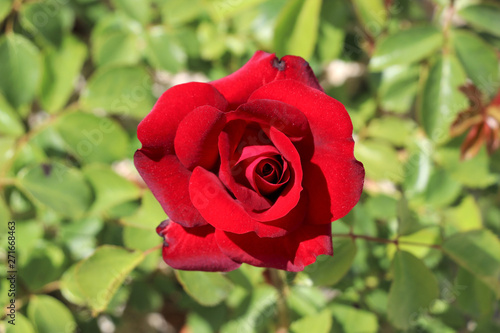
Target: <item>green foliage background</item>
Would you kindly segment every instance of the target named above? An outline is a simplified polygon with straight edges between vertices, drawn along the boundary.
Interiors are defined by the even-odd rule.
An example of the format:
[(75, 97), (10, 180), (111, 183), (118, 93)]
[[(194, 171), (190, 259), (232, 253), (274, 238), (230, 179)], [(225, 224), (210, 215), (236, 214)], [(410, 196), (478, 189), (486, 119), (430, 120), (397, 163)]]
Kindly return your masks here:
[[(458, 87), (470, 79), (489, 101), (499, 90), (500, 8), (498, 1), (462, 0), (386, 0), (142, 0), (54, 0), (40, 1), (0, 0), (0, 201), (1, 238), (0, 301), (4, 310), (9, 301), (7, 273), (8, 220), (16, 220), (17, 312), (15, 328), (4, 321), (1, 328), (13, 332), (178, 332), (275, 332), (281, 319), (290, 323), (290, 332), (499, 332), (500, 264), (500, 152), (488, 157), (484, 146), (472, 160), (460, 161), (460, 147), (465, 135), (450, 139), (449, 129), (457, 114), (470, 104)], [(245, 265), (230, 274), (174, 271), (161, 262), (155, 228), (166, 216), (134, 169), (131, 156), (139, 146), (135, 128), (163, 91), (174, 84), (195, 80), (214, 80), (237, 70), (258, 49), (283, 55), (294, 54), (307, 58), (328, 94), (345, 104), (353, 120), (357, 158), (364, 163), (367, 177), (364, 194), (353, 212), (333, 225), (335, 258), (321, 257), (302, 273), (281, 275), (286, 283), (279, 291), (267, 282), (262, 269)]]

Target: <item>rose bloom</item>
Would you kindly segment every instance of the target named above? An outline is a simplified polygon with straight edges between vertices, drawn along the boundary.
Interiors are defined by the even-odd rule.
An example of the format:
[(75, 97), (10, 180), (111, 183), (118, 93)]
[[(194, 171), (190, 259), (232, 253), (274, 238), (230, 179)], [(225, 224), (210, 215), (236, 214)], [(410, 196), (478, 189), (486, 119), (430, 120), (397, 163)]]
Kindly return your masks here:
[(364, 176), (364, 166), (353, 157), (352, 122), (342, 103), (324, 93), (308, 63), (300, 57), (286, 56), (280, 60), (273, 54), (258, 51), (242, 68), (227, 77), (208, 83), (186, 83), (169, 88), (159, 99), (153, 109), (138, 126), (138, 137), (142, 145), (133, 158), (138, 171), (169, 217), (157, 227), (157, 233), (164, 238), (163, 257), (166, 263), (177, 270), (228, 271), (238, 268), (243, 263), (292, 271), (301, 271), (321, 254), (332, 255), (331, 222), (346, 215), (358, 201), (362, 191)]

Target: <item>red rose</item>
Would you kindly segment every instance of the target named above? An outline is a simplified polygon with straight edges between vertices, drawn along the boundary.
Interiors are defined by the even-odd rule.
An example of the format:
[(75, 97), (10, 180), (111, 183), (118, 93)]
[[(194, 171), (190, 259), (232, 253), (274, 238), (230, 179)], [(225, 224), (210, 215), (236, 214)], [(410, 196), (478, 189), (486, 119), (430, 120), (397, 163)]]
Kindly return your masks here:
[(307, 62), (300, 57), (286, 56), (280, 60), (273, 54), (258, 51), (241, 69), (225, 78), (208, 83), (188, 83), (172, 87), (162, 95), (148, 116), (138, 126), (138, 137), (143, 146), (134, 155), (136, 167), (170, 219), (160, 224), (156, 231), (164, 238), (163, 257), (166, 263), (176, 269), (214, 271), (228, 271), (237, 268), (241, 263), (297, 271), (314, 262), (319, 254), (332, 255), (331, 222), (346, 215), (359, 200), (364, 178), (364, 166), (353, 157), (352, 122), (342, 104), (324, 93)]

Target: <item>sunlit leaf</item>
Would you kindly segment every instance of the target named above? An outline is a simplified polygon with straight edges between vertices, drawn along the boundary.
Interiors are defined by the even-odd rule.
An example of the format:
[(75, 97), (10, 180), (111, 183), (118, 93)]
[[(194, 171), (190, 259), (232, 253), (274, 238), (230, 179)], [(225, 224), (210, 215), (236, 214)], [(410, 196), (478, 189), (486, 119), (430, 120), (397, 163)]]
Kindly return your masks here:
[(87, 54), (86, 46), (82, 42), (71, 36), (63, 39), (60, 49), (49, 49), (44, 56), (44, 68), (39, 96), (40, 102), (45, 109), (50, 112), (60, 111), (64, 107), (75, 88), (79, 75)]
[(334, 257), (326, 256), (319, 256), (314, 264), (307, 266), (305, 270), (309, 277), (315, 285), (326, 286), (335, 285), (350, 269), (357, 250), (355, 242), (349, 238), (334, 238), (333, 242), (334, 252)]
[(408, 64), (419, 61), (432, 54), (442, 46), (443, 40), (442, 33), (436, 28), (432, 26), (418, 26), (400, 31), (383, 39), (379, 42), (371, 59), (370, 66), (373, 70), (377, 71), (393, 65), (397, 65)]
[(453, 55), (445, 54), (436, 61), (431, 67), (420, 97), (420, 120), (429, 138), (433, 141), (439, 143), (445, 141), (449, 138), (449, 129), (457, 114), (461, 111), (467, 108), (468, 104), (466, 98), (458, 89), (464, 83), (466, 78), (464, 70), (458, 61)]
[(394, 277), (389, 294), (388, 305), (388, 317), (394, 326), (403, 329), (407, 329), (431, 304), (431, 302), (438, 298), (439, 294), (437, 279), (429, 269), (425, 266), (423, 262), (411, 254), (405, 251), (397, 251), (393, 260), (393, 273)]
[(0, 37), (0, 62), (3, 66), (0, 66), (0, 92), (2, 92), (12, 106), (16, 108), (33, 100), (40, 81), (41, 73), (41, 63), (38, 49), (27, 39), (20, 35), (11, 33)]
[(212, 306), (216, 305), (222, 301), (227, 297), (233, 286), (230, 281), (219, 273), (192, 271), (186, 271), (176, 270), (176, 274), (177, 278), (184, 288), (187, 293), (199, 303), (206, 306)]
[(480, 30), (488, 32), (497, 36), (500, 36), (500, 8), (497, 4), (491, 3), (483, 3), (479, 4), (476, 4), (464, 7), (457, 13), (462, 17)]
[(37, 199), (42, 203), (48, 206), (62, 214), (68, 216), (78, 216), (85, 212), (89, 206), (92, 198), (92, 194), (88, 184), (79, 170), (75, 168), (70, 168), (58, 163), (45, 164), (39, 165), (28, 168), (21, 174), (20, 179), (23, 186)]
[(61, 302), (53, 297), (45, 295), (33, 295), (30, 299), (27, 312), (29, 318), (38, 333), (70, 332), (76, 328), (76, 323), (69, 309)]
[(90, 110), (100, 109), (113, 113), (138, 117), (143, 117), (151, 110), (154, 103), (154, 99), (151, 89), (151, 77), (143, 67), (113, 67), (98, 70), (92, 75), (80, 98), (83, 108)]
[(64, 285), (66, 295), (71, 295), (69, 298), (85, 304), (90, 307), (94, 314), (98, 314), (106, 309), (110, 301), (127, 276), (144, 258), (143, 253), (138, 251), (132, 252), (122, 248), (108, 245), (105, 245), (98, 248), (91, 256), (84, 260), (77, 263), (76, 266), (67, 271), (65, 280), (69, 282)]
[(461, 233), (453, 235), (444, 242), (443, 247), (445, 253), (479, 279), (495, 292), (497, 298), (500, 298), (500, 242), (497, 236), (490, 231), (482, 229)]

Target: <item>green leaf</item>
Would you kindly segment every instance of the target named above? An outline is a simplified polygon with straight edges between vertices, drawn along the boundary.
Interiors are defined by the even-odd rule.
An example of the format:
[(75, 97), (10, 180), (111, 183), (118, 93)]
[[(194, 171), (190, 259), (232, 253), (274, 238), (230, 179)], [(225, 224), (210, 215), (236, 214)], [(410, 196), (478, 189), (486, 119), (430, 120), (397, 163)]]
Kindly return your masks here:
[(91, 165), (83, 169), (83, 173), (89, 180), (94, 189), (94, 191), (96, 198), (91, 208), (91, 213), (102, 213), (114, 206), (118, 205), (118, 204), (138, 198), (140, 194), (139, 188), (129, 181), (115, 173), (109, 166), (99, 165)]
[(158, 311), (161, 306), (163, 302), (163, 294), (151, 286), (150, 282), (135, 282), (132, 286), (132, 290), (130, 294), (129, 304), (137, 310), (143, 313), (148, 313)]
[(443, 247), (445, 253), (461, 266), (478, 278), (495, 292), (497, 298), (500, 298), (500, 242), (497, 236), (490, 231), (484, 230), (477, 230), (456, 234), (445, 240)]
[(18, 108), (22, 105), (29, 103), (33, 100), (41, 77), (41, 65), (39, 51), (30, 41), (21, 35), (13, 34), (8, 34), (0, 37), (0, 62), (3, 66), (0, 66), (0, 90), (14, 108)]
[(78, 158), (88, 163), (95, 162), (109, 163), (120, 159), (126, 156), (128, 152), (129, 139), (126, 133), (119, 124), (109, 118), (96, 116), (92, 114), (81, 112), (74, 112), (61, 117), (56, 124), (56, 129), (69, 147), (70, 151)]
[[(9, 328), (9, 327), (13, 330), (11, 332), (13, 331), (25, 333), (36, 333), (34, 328), (31, 322), (22, 314), (18, 312), (17, 312), (15, 316), (16, 316), (15, 321), (15, 326), (11, 328), (9, 323), (7, 327)], [(10, 320), (10, 317), (7, 317), (6, 321)], [(10, 332), (8, 328), (6, 332)]]
[(175, 73), (182, 69), (185, 65), (187, 60), (186, 54), (177, 40), (174, 35), (170, 34), (161, 26), (156, 26), (147, 31), (147, 41), (148, 45), (146, 53), (148, 61), (156, 68)]
[(280, 57), (289, 54), (303, 57), (304, 59), (309, 60), (313, 54), (318, 36), (320, 10), (321, 8), (322, 0), (295, 0), (287, 4), (279, 15), (275, 31), (274, 42), (276, 52)]
[(69, 302), (82, 306), (86, 305), (86, 299), (84, 294), (80, 287), (78, 282), (75, 277), (75, 273), (78, 267), (79, 267), (78, 263), (68, 268), (63, 275), (60, 282), (60, 290), (62, 294)]
[(313, 281), (314, 285), (321, 286), (329, 286), (334, 285), (340, 281), (350, 269), (357, 251), (356, 243), (351, 238), (334, 238), (333, 240), (334, 256), (319, 256), (314, 264), (310, 265), (305, 268), (304, 272), (308, 274), (309, 278)]
[(420, 97), (420, 109), (419, 107), (420, 120), (429, 138), (433, 141), (439, 143), (447, 140), (449, 136), (449, 129), (457, 114), (468, 107), (468, 103), (466, 97), (458, 89), (461, 85), (465, 83), (466, 77), (462, 67), (458, 61), (453, 55), (445, 54), (436, 61), (431, 67)]
[(450, 177), (449, 173), (443, 170), (435, 170), (432, 174), (429, 180), (427, 188), (425, 194), (425, 201), (435, 207), (444, 207), (453, 203), (460, 194), (462, 189), (460, 184)]
[(202, 305), (207, 306), (214, 306), (220, 303), (226, 298), (233, 287), (233, 284), (225, 277), (219, 273), (195, 271), (186, 271), (176, 270), (175, 272), (178, 280), (181, 284), (186, 292), (195, 300)]
[(319, 313), (314, 315), (307, 316), (293, 322), (290, 327), (291, 332), (296, 333), (308, 332), (323, 333), (329, 333), (332, 325), (332, 314), (327, 308)]
[(417, 231), (422, 228), (419, 222), (417, 214), (411, 210), (405, 197), (402, 197), (399, 201), (397, 205), (398, 229), (398, 235), (407, 235)]
[(139, 118), (143, 118), (153, 107), (155, 100), (152, 94), (152, 82), (150, 76), (144, 68), (140, 67), (115, 67), (111, 68), (100, 68), (92, 75), (80, 98), (83, 107), (88, 110), (103, 109), (109, 112), (132, 116)]
[(483, 228), (480, 208), (472, 195), (469, 195), (463, 199), (458, 206), (450, 208), (446, 211), (446, 226), (452, 229), (452, 232), (462, 232), (472, 230), (479, 229)]
[(382, 194), (378, 195), (369, 196), (365, 202), (365, 207), (366, 211), (369, 215), (375, 219), (384, 220), (390, 220), (396, 217), (397, 201), (396, 199), (387, 195)]
[[(171, 0), (169, 1), (164, 1), (161, 6), (161, 11), (162, 21), (167, 24), (171, 26), (178, 26), (193, 21), (204, 13), (206, 7), (203, 0), (195, 0), (191, 1), (179, 0)], [(218, 3), (213, 4), (213, 8), (217, 9)], [(226, 4), (224, 1), (223, 4)], [(228, 4), (230, 6), (232, 4)]]
[(0, 0), (0, 22), (3, 22), (4, 18), (7, 17), (10, 12), (12, 8), (12, 5), (14, 0)]
[(457, 181), (466, 186), (473, 188), (484, 188), (499, 181), (499, 177), (496, 173), (491, 173), (489, 169), (489, 161), (490, 161), (485, 148), (481, 149), (477, 155), (473, 158), (465, 161), (460, 160), (460, 152), (458, 149), (450, 147), (439, 149), (436, 155), (439, 162), (448, 173), (453, 180)]
[(4, 135), (16, 137), (24, 133), (24, 127), (22, 124), (21, 120), (18, 115), (15, 111), (8, 103), (2, 94), (0, 94), (0, 135)]
[(390, 289), (388, 301), (388, 317), (395, 327), (402, 329), (408, 329), (413, 322), (421, 313), (423, 309), (428, 309), (432, 301), (438, 298), (439, 294), (438, 285), (436, 278), (433, 274), (424, 264), (424, 263), (406, 251), (397, 251), (393, 260), (393, 269), (394, 279)]
[(320, 21), (320, 30), (318, 40), (318, 52), (320, 60), (324, 63), (328, 63), (333, 60), (339, 58), (342, 52), (345, 37), (345, 33), (343, 29), (339, 28), (332, 24), (326, 21)]
[(458, 14), (475, 27), (481, 30), (492, 34), (500, 37), (500, 8), (497, 4), (489, 3), (485, 3), (483, 4), (478, 4), (472, 5), (465, 7), (458, 11)]
[(120, 247), (105, 245), (98, 248), (91, 256), (84, 260), (77, 263), (75, 267), (67, 271), (64, 280), (63, 288), (65, 295), (71, 295), (70, 298), (79, 301), (84, 301), (86, 305), (90, 307), (94, 315), (95, 315), (105, 310), (112, 298), (127, 276), (144, 258), (144, 254), (138, 251), (132, 252)]
[(255, 287), (252, 291), (249, 300), (245, 300), (245, 308), (239, 311), (236, 319), (233, 319), (223, 325), (220, 331), (222, 333), (231, 333), (235, 332), (242, 333), (254, 333), (272, 318), (278, 295), (275, 288), (265, 285), (263, 286)]
[(69, 309), (61, 302), (53, 297), (45, 295), (35, 295), (30, 297), (27, 312), (28, 316), (36, 330), (37, 333), (71, 332), (75, 330), (76, 326), (76, 323)]
[[(223, 21), (228, 19), (233, 18), (239, 14), (244, 15), (246, 10), (248, 11), (260, 4), (267, 1), (265, 0), (244, 0), (232, 1), (216, 0), (211, 3), (212, 5), (207, 8), (212, 18), (216, 21)], [(187, 7), (185, 11), (189, 13), (193, 11), (193, 9), (189, 10), (188, 11)], [(173, 11), (180, 12), (180, 8)]]
[(365, 310), (358, 309), (354, 307), (341, 304), (332, 304), (329, 308), (331, 311), (335, 320), (340, 323), (345, 333), (357, 333), (361, 332), (366, 333), (374, 333), (378, 332), (379, 327), (376, 315)]
[(60, 242), (64, 243), (68, 248), (73, 258), (79, 260), (91, 255), (95, 249), (97, 240), (97, 235), (103, 226), (103, 222), (101, 219), (94, 217), (89, 217), (77, 220), (72, 220), (66, 223), (60, 225), (58, 236)]
[(433, 166), (432, 153), (433, 152), (431, 142), (423, 136), (420, 135), (413, 138), (413, 144), (408, 148), (409, 156), (405, 166), (405, 173), (404, 182), (405, 194), (408, 199), (411, 200), (423, 195), (428, 185)]
[[(24, 282), (31, 291), (35, 291), (41, 288), (47, 284), (58, 279), (62, 272), (62, 267), (65, 261), (65, 255), (61, 248), (47, 241), (43, 241), (38, 243), (32, 250), (27, 258), (25, 258), (19, 275)], [(37, 272), (37, 274), (33, 274), (32, 272)]]
[(144, 1), (128, 0), (111, 0), (112, 4), (119, 10), (125, 13), (130, 17), (136, 20), (144, 25), (150, 21), (151, 11), (151, 5), (149, 0)]
[(54, 8), (47, 3), (49, 2), (37, 2), (35, 3), (29, 3), (22, 6), (20, 13), (20, 22), (22, 26), (37, 38), (40, 37), (45, 42), (52, 46), (59, 47), (62, 41), (64, 26), (62, 12), (62, 7), (58, 4), (54, 4), (58, 8)]
[[(392, 258), (395, 253), (397, 253), (397, 249), (406, 251), (411, 254), (418, 258), (423, 259), (427, 255), (433, 250), (429, 245), (438, 245), (442, 242), (442, 238), (440, 232), (440, 228), (432, 226), (431, 227), (421, 228), (418, 231), (398, 237), (399, 244), (397, 248), (394, 244), (387, 245), (388, 257)], [(423, 245), (415, 245), (411, 243), (421, 244)]]
[(403, 169), (402, 164), (399, 160), (396, 150), (391, 146), (383, 142), (372, 140), (368, 140), (364, 141), (361, 141), (355, 145), (355, 156), (364, 164), (367, 177), (377, 180), (387, 179), (399, 182), (403, 179), (404, 172)]
[(432, 26), (417, 26), (398, 32), (383, 39), (379, 42), (371, 59), (370, 66), (372, 70), (377, 71), (393, 65), (397, 65), (408, 64), (422, 60), (435, 52), (443, 45), (443, 37), (441, 32), (436, 28)]
[(416, 128), (416, 124), (412, 121), (407, 119), (402, 119), (397, 117), (385, 116), (387, 117), (377, 118), (371, 121), (367, 129), (367, 133), (370, 137), (382, 139), (396, 146), (406, 146), (413, 137), (413, 134)]
[(74, 168), (69, 168), (61, 164), (55, 162), (35, 166), (27, 168), (20, 176), (20, 182), (32, 195), (42, 203), (62, 214), (69, 217), (79, 216), (87, 210), (90, 204), (92, 198), (92, 194), (88, 184), (79, 170)]
[[(307, 282), (305, 286), (300, 285), (296, 285), (291, 288), (286, 300), (286, 305), (287, 303), (289, 309), (296, 313), (300, 316), (308, 316), (316, 314), (322, 309), (324, 309), (327, 302), (325, 296), (319, 288), (307, 286)], [(300, 281), (300, 276), (298, 276), (298, 280)]]
[(397, 65), (386, 68), (383, 72), (379, 90), (379, 100), (382, 108), (388, 111), (400, 113), (404, 113), (409, 112), (415, 98), (418, 88), (418, 81), (420, 73), (420, 67), (415, 65), (407, 66), (401, 65)]
[(446, 295), (449, 301), (453, 301), (456, 299), (458, 307), (467, 313), (478, 319), (481, 318), (487, 318), (491, 316), (494, 310), (495, 295), (493, 293), (490, 288), (468, 271), (462, 268), (460, 268), (458, 272), (455, 285), (447, 291)]
[(41, 86), (39, 97), (40, 102), (43, 108), (52, 113), (61, 110), (66, 104), (69, 98), (75, 89), (76, 82), (78, 78), (87, 54), (86, 46), (82, 42), (71, 36), (67, 36), (62, 42), (60, 49), (47, 49), (44, 59), (45, 65), (42, 77)]
[(94, 27), (91, 36), (91, 52), (93, 61), (99, 66), (110, 65), (134, 65), (138, 63), (142, 56), (142, 50), (140, 34), (142, 33), (142, 28), (139, 23), (117, 15), (115, 16), (107, 16)]
[(122, 220), (125, 225), (132, 226), (138, 228), (147, 229), (147, 230), (156, 228), (163, 220), (168, 219), (164, 211), (159, 203), (150, 191), (146, 191), (142, 198), (141, 206), (137, 212), (134, 215), (125, 217)]
[(467, 74), (478, 88), (493, 96), (497, 91), (496, 83), (499, 77), (499, 62), (496, 50), (475, 34), (464, 30), (453, 30), (451, 36), (458, 58), (462, 64)]
[(133, 226), (125, 226), (123, 230), (123, 240), (124, 244), (127, 248), (140, 250), (144, 251), (147, 250), (156, 244), (162, 244), (162, 240), (155, 231), (155, 228), (144, 229)]
[(362, 24), (364, 28), (370, 35), (375, 36), (379, 35), (382, 31), (386, 23), (387, 17), (387, 11), (384, 4), (384, 0), (353, 0), (354, 9)]

